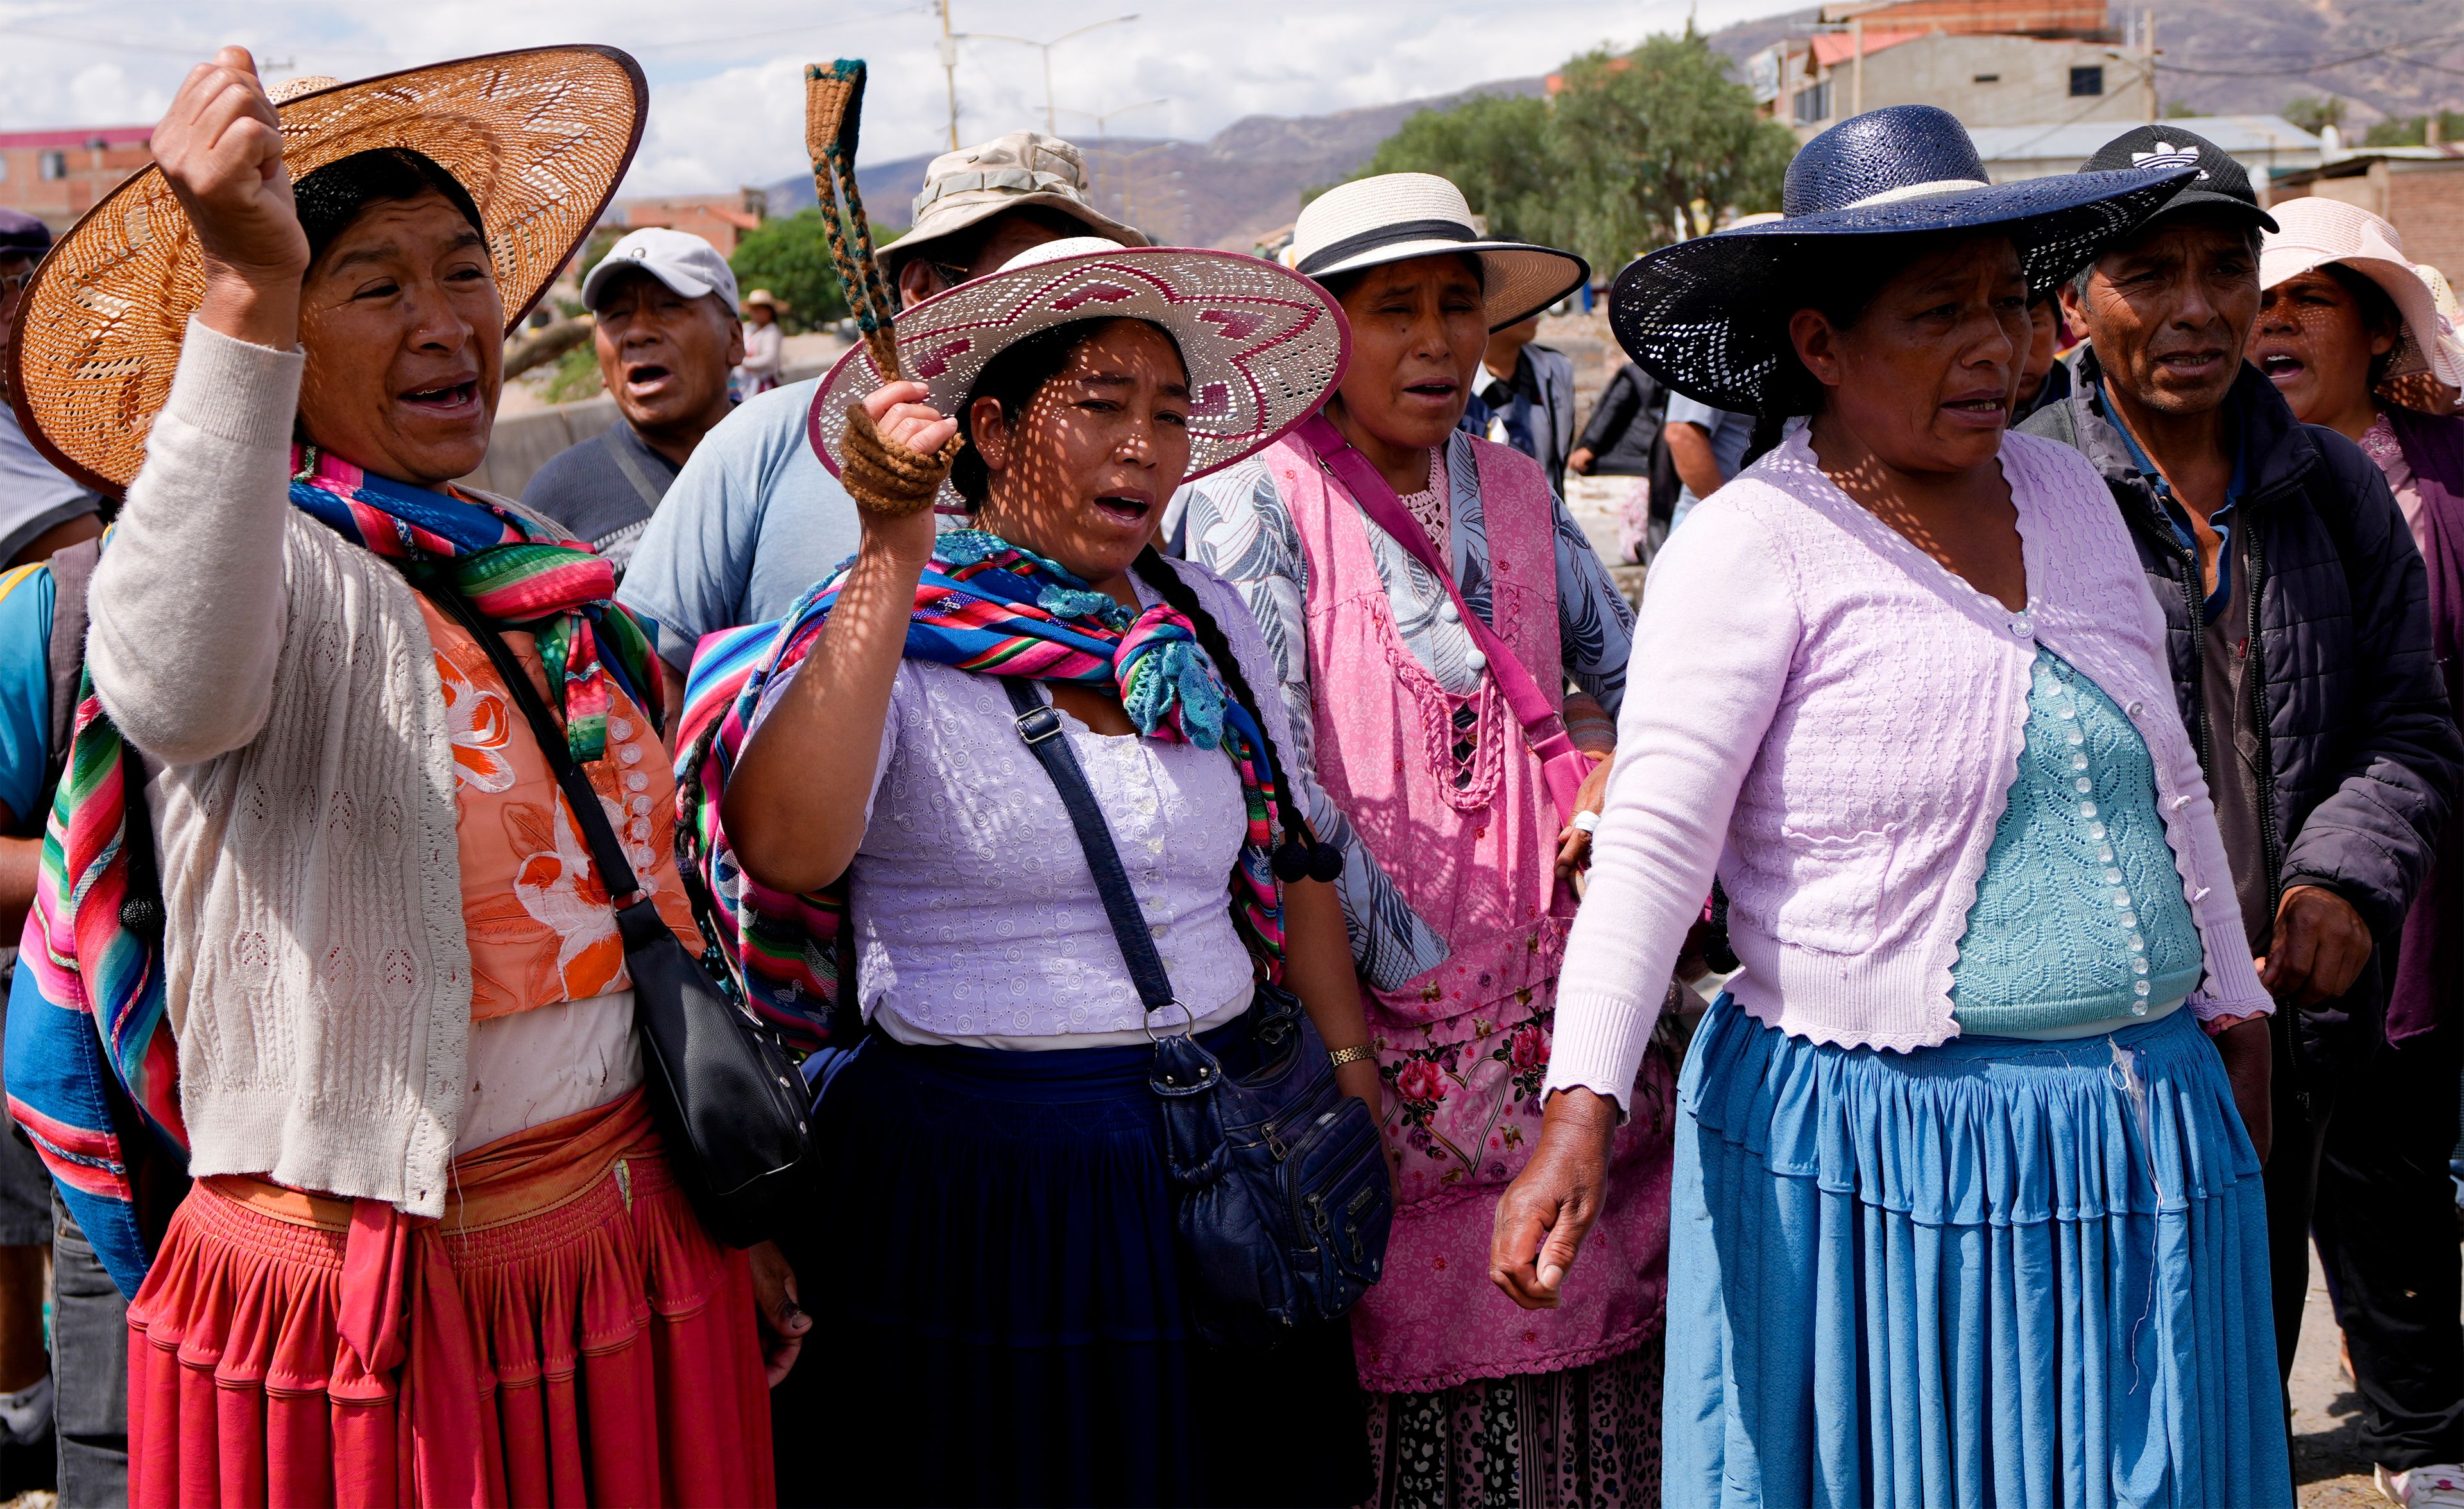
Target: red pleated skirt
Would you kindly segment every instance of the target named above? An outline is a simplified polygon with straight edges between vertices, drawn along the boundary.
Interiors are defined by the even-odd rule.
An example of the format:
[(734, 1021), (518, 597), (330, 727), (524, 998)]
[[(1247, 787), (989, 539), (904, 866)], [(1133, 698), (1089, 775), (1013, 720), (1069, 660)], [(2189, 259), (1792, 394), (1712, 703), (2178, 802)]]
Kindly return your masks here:
[(129, 1309), (129, 1503), (143, 1509), (225, 1505), (769, 1505), (774, 1499), (768, 1403), (747, 1260), (708, 1236), (677, 1187), (640, 1094), (506, 1138), (454, 1161), (454, 1197), (440, 1223), (407, 1217), (377, 1202), (348, 1202), (231, 1176), (201, 1180), (174, 1216), (161, 1254)]

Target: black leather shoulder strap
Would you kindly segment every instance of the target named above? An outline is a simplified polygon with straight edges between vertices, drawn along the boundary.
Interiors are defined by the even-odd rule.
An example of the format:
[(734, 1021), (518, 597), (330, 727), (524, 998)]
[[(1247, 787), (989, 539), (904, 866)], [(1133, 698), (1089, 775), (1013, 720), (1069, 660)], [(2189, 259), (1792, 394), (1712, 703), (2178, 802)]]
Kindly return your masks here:
[(1150, 1015), (1177, 1004), (1172, 986), (1127, 877), (1110, 830), (1054, 709), (1038, 696), (1034, 684), (1023, 677), (999, 677), (1016, 714), (1019, 732), (1054, 783), (1082, 845), (1098, 892), (1140, 998)]

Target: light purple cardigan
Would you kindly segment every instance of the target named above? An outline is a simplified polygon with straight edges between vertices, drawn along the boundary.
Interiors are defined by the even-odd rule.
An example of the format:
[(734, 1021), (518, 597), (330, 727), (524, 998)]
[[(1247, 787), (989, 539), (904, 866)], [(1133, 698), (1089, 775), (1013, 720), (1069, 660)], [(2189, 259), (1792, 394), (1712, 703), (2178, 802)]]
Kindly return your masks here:
[(1729, 899), (1729, 940), (1744, 968), (1728, 988), (1749, 1015), (1817, 1042), (1913, 1051), (1957, 1036), (1949, 992), (1960, 942), (2023, 744), (2031, 665), (2041, 643), (2093, 680), (2132, 719), (2152, 757), (2160, 812), (2203, 941), (2207, 971), (2189, 1008), (2201, 1018), (2272, 1010), (2250, 959), (2207, 788), (2174, 703), (2158, 609), (2107, 488), (2077, 452), (2035, 436), (2007, 434), (1999, 455), (2015, 502), (2030, 600), (2016, 614), (1972, 588), (1838, 490), (1818, 469), (1801, 430), (1697, 509), (1654, 563), (1638, 625), (1617, 755), (1588, 885), (1560, 976), (1549, 1089), (1582, 1085), (1621, 1099), (1634, 1079), (1681, 944), (1718, 873)]

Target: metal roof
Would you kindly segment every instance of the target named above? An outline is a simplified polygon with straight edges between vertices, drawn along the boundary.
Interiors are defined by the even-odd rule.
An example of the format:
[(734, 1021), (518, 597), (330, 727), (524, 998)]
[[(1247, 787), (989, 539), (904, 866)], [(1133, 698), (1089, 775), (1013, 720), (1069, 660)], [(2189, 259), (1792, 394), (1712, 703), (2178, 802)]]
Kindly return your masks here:
[[(1969, 135), (1986, 163), (2046, 160), (2068, 161), (2075, 166), (2117, 136), (2134, 127), (2130, 122), (2094, 121), (2034, 125), (1970, 128)], [(2191, 131), (2235, 157), (2256, 156), (2263, 165), (2267, 153), (2319, 152), (2321, 139), (2277, 115), (2234, 115), (2161, 121), (2155, 124)]]

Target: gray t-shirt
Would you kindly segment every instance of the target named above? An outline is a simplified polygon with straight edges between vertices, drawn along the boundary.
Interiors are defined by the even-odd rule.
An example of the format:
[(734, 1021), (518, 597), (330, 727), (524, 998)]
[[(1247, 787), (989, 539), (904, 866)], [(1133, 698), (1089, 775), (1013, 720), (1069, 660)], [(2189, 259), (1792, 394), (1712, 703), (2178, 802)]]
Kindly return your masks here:
[(554, 521), (613, 563), (620, 578), (627, 571), (639, 539), (679, 471), (677, 464), (651, 448), (622, 419), (608, 430), (552, 457), (530, 481), (522, 494), (522, 503)]
[(2202, 690), (2211, 736), (2211, 793), (2253, 957), (2265, 954), (2273, 923), (2259, 818), (2258, 738), (2244, 677), (2249, 643), (2249, 578), (2246, 527), (2233, 528), (2225, 546), (2232, 552), (2231, 576), (2235, 588), (2223, 610), (2205, 628), (2202, 639)]
[(798, 599), (853, 554), (861, 532), (854, 505), (815, 454), (805, 435), (805, 413), (821, 379), (810, 379), (755, 396), (706, 435), (674, 480), (639, 541), (617, 600), (658, 624), (658, 651), (680, 671), (689, 667), (697, 640), (713, 632), (782, 617)]
[[(1742, 467), (1744, 455), (1751, 441), (1754, 420), (1751, 414), (1718, 410), (1683, 394), (1676, 394), (1670, 400), (1664, 422), (1696, 424), (1705, 431), (1723, 477), (1731, 479)], [(1681, 488), (1679, 507), (1689, 507), (1700, 500), (1690, 488)]]

